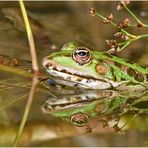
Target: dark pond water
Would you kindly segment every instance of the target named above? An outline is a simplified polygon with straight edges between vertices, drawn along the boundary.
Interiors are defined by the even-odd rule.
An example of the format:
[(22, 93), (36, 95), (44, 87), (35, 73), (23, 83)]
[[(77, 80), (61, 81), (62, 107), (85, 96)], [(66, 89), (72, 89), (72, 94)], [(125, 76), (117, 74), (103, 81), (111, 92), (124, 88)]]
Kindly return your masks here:
[[(144, 146), (148, 146), (148, 116), (148, 95), (147, 91), (136, 91), (132, 92), (128, 91), (102, 90), (91, 90), (73, 89), (58, 85), (48, 85), (46, 82), (48, 76), (43, 70), (43, 76), (38, 85), (35, 91), (32, 103), (22, 135), (18, 144), (20, 146), (98, 146), (102, 147), (117, 146), (129, 147)], [(99, 18), (90, 16), (89, 11), (89, 7), (94, 7), (101, 15), (108, 16), (111, 12), (117, 22), (129, 16), (133, 25), (137, 22), (123, 9), (119, 11), (116, 10), (118, 2), (68, 2), (25, 2), (30, 19), (30, 21), (34, 34), (39, 64), (42, 70), (41, 62), (42, 58), (60, 49), (65, 42), (74, 41), (93, 50), (104, 51), (110, 48), (106, 45), (105, 40), (114, 39), (113, 34), (118, 30), (110, 25), (103, 24)], [(32, 81), (30, 76), (31, 66), (31, 61), (27, 38), (23, 22), (20, 14), (18, 2), (0, 2), (0, 51), (0, 80), (0, 146), (12, 146), (18, 131), (21, 122), (28, 98)], [(121, 52), (120, 56), (133, 61), (143, 64), (148, 64), (147, 58), (148, 56), (148, 47), (147, 38), (145, 38), (133, 43)], [(144, 22), (148, 24), (147, 20), (148, 16), (147, 2), (131, 2), (128, 7)], [(147, 34), (147, 28), (139, 29), (131, 27), (126, 30), (134, 34)], [(24, 74), (18, 73), (22, 70), (28, 72)], [(17, 67), (20, 71), (16, 71)]]

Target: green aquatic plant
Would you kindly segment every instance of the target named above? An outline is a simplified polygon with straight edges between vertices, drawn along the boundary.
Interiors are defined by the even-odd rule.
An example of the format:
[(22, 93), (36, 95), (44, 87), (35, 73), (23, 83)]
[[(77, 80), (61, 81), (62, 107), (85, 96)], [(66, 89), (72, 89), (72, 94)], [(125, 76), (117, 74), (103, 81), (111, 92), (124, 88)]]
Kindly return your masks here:
[[(115, 23), (113, 14), (108, 15), (110, 16), (105, 17), (96, 10), (94, 8), (90, 8), (90, 13), (92, 16), (96, 16), (102, 19), (102, 23), (106, 24), (110, 24), (117, 29), (117, 32), (113, 35), (118, 39), (116, 40), (106, 40), (106, 42), (108, 45), (110, 49), (106, 52), (110, 53), (114, 52), (113, 53), (122, 51), (124, 49), (133, 42), (134, 42), (140, 39), (148, 37), (148, 33), (144, 34), (137, 35), (129, 33), (126, 29), (126, 28), (131, 27), (142, 28), (146, 27), (147, 29), (148, 25), (142, 22), (127, 6), (129, 3), (129, 1), (120, 1), (117, 7), (117, 11), (118, 11), (124, 8), (129, 14), (130, 15), (136, 20), (137, 24), (133, 25), (131, 23), (128, 17), (123, 20)], [(122, 42), (117, 42), (117, 40), (119, 40)]]

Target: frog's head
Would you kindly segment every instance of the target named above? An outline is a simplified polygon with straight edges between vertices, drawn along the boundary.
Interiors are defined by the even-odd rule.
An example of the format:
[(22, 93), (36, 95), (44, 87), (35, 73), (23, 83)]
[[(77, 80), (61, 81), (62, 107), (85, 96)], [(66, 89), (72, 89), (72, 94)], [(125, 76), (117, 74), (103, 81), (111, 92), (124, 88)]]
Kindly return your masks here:
[[(94, 89), (98, 88), (99, 89), (103, 89), (110, 88), (113, 86), (111, 85), (116, 85), (114, 82), (112, 83), (109, 78), (112, 78), (112, 75), (110, 69), (108, 65), (102, 62), (102, 53), (98, 52), (97, 54), (97, 59), (96, 56), (96, 52), (90, 51), (88, 48), (80, 46), (72, 42), (71, 42), (64, 45), (60, 52), (57, 52), (50, 55), (44, 58), (42, 63), (47, 72), (51, 75), (57, 77), (57, 82), (59, 83), (63, 83), (66, 85), (74, 86), (79, 87)], [(99, 57), (101, 58), (99, 60), (98, 56)]]

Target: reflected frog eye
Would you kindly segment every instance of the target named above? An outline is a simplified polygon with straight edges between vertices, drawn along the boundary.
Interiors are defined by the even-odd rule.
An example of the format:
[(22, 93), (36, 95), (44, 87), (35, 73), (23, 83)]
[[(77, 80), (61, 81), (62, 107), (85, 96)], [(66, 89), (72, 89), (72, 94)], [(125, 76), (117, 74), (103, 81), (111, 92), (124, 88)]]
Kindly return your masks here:
[(83, 126), (88, 122), (88, 118), (87, 114), (79, 112), (77, 113), (73, 115), (72, 114), (71, 121), (72, 123), (77, 126)]
[(85, 64), (89, 62), (91, 58), (90, 50), (88, 48), (84, 47), (79, 47), (75, 49), (72, 56), (75, 61), (76, 62), (80, 64), (81, 65)]

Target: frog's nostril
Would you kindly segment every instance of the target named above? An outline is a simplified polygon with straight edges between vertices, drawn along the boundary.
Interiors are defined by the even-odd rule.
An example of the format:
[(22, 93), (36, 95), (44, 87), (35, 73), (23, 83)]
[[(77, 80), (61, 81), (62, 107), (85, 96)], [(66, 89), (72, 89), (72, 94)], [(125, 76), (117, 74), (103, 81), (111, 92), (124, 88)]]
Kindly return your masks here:
[[(48, 62), (46, 63), (45, 63), (44, 67), (47, 68), (54, 66), (53, 64), (49, 62)], [(54, 68), (56, 67), (52, 67)]]
[(45, 66), (45, 68), (49, 68), (50, 64), (48, 63), (46, 63)]
[(52, 63), (46, 58), (45, 57), (42, 61), (42, 63), (43, 67), (48, 68), (52, 66)]

